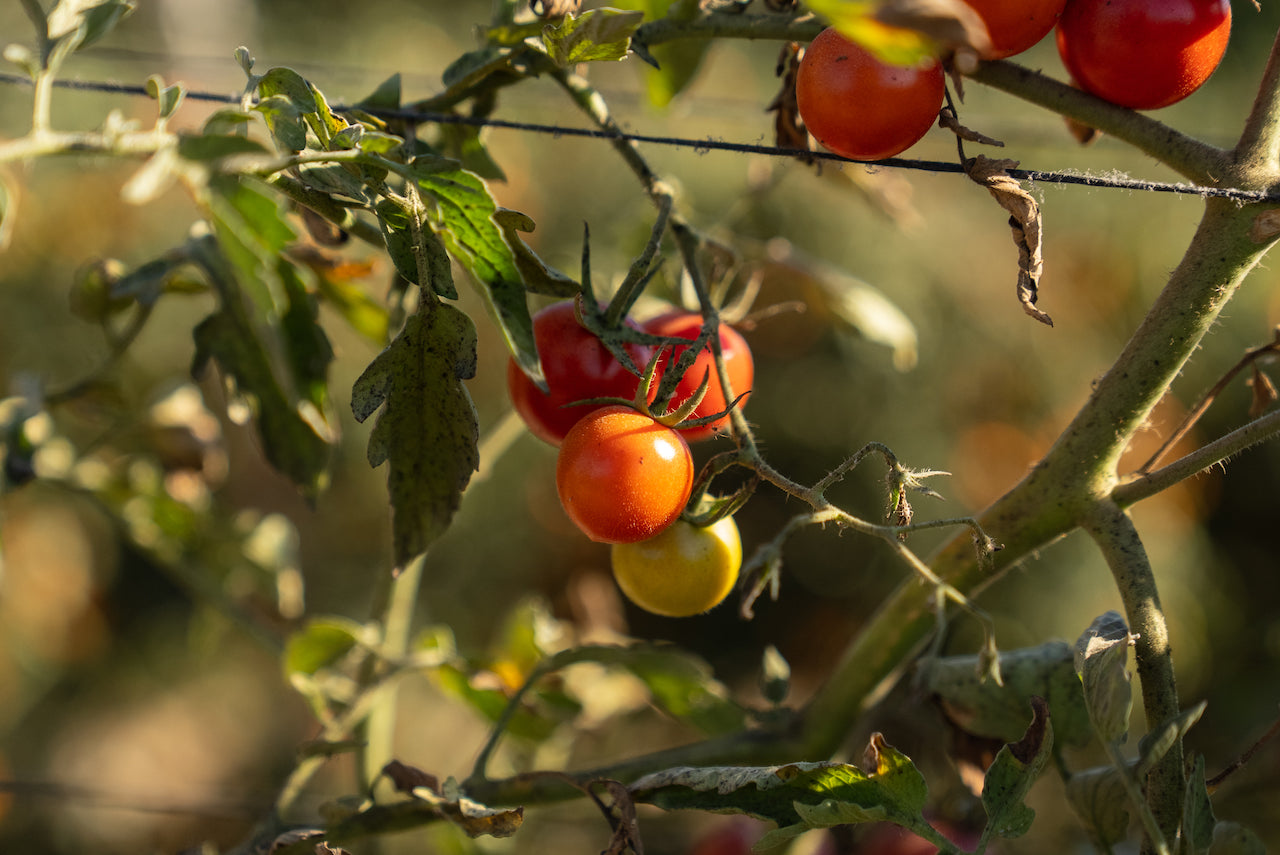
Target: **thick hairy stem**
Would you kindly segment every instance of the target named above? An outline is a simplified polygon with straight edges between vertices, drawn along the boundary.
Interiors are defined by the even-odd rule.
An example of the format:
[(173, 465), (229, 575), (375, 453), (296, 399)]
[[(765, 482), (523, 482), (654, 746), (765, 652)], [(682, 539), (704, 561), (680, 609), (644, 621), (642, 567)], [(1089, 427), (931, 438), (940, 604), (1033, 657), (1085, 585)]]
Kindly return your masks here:
[(1280, 165), (1280, 32), (1272, 48), (1256, 98), (1240, 139), (1233, 153), (1237, 166), (1248, 175), (1257, 176), (1258, 183), (1273, 183), (1276, 179), (1276, 172)]
[[(1112, 573), (1123, 603), (1131, 632), (1136, 635), (1134, 650), (1144, 709), (1149, 729), (1154, 729), (1180, 712), (1167, 625), (1150, 563), (1137, 531), (1128, 515), (1112, 502), (1100, 502), (1084, 523), (1084, 527), (1097, 544)], [(1186, 783), (1181, 742), (1177, 742), (1148, 773), (1146, 800), (1160, 832), (1166, 841), (1175, 840), (1180, 826)], [(1159, 838), (1148, 835), (1147, 850), (1154, 851)]]
[[(1152, 309), (1111, 368), (1096, 384), (1092, 395), (1043, 460), (1021, 482), (979, 517), (980, 526), (1004, 548), (993, 556), (989, 572), (983, 568), (967, 533), (951, 540), (929, 562), (938, 576), (965, 594), (972, 594), (1037, 549), (1080, 525), (1114, 486), (1116, 462), (1130, 439), (1189, 359), (1229, 298), (1268, 247), (1249, 237), (1256, 208), (1241, 208), (1232, 203), (1210, 200), (1193, 242)], [(846, 735), (846, 723), (854, 719), (882, 682), (896, 674), (925, 641), (933, 626), (933, 590), (912, 578), (889, 598), (845, 651), (831, 679), (813, 699), (805, 719), (805, 759), (828, 756), (838, 748)]]

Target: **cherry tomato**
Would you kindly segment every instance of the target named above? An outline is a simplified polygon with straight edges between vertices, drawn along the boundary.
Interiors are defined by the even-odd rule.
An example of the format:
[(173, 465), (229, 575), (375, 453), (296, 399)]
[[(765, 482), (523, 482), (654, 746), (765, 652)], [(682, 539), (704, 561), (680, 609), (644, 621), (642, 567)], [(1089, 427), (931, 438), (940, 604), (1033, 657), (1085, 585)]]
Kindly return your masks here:
[[(533, 318), (534, 337), (549, 392), (544, 394), (513, 360), (508, 363), (507, 382), (511, 402), (532, 433), (550, 444), (559, 445), (573, 425), (589, 412), (600, 409), (600, 405), (566, 406), (576, 401), (600, 397), (634, 398), (640, 379), (627, 371), (599, 340), (577, 322), (573, 301), (562, 301), (542, 309)], [(644, 368), (651, 356), (650, 349), (640, 345), (626, 345), (637, 368)]]
[(1231, 9), (1227, 0), (1069, 0), (1059, 21), (1056, 38), (1059, 52), (1066, 69), (1082, 88), (1112, 103), (1136, 109), (1157, 109), (1184, 99), (1204, 83), (1215, 70), (1225, 51), (1230, 31)]
[(639, 607), (656, 614), (672, 617), (686, 617), (708, 611), (722, 601), (735, 586), (742, 563), (742, 549), (738, 528), (731, 517), (725, 517), (710, 526), (699, 527), (678, 519), (656, 536), (642, 542), (615, 544), (610, 551), (614, 579), (626, 597)]
[(569, 431), (560, 447), (556, 471), (557, 493), (568, 516), (592, 540), (608, 543), (633, 543), (654, 537), (678, 518), (690, 496), (694, 479), (694, 468), (687, 443), (678, 432), (629, 407), (614, 404), (587, 414)]
[(844, 157), (861, 161), (879, 160), (900, 154), (920, 139), (936, 121), (943, 102), (945, 85), (941, 64), (933, 60), (918, 68), (885, 64), (867, 50), (845, 39), (830, 27), (818, 35), (806, 49), (797, 73), (796, 90), (799, 113), (809, 131), (824, 147)]
[(1042, 40), (1053, 28), (1062, 12), (1067, 0), (964, 0), (982, 19), (987, 29), (991, 44), (990, 50), (983, 55), (987, 59), (1001, 59), (1016, 55), (1030, 48)]
[[(722, 412), (730, 405), (717, 374), (711, 349), (708, 345), (696, 358), (675, 389), (671, 404), (676, 407), (692, 396), (708, 372), (710, 380), (706, 395), (690, 417), (699, 418)], [(722, 323), (719, 329), (720, 346), (734, 396), (750, 391), (754, 378), (753, 360), (748, 344), (736, 330)], [(703, 320), (700, 314), (678, 310), (663, 314), (642, 323), (642, 329), (651, 334), (695, 340), (701, 331)], [(690, 442), (706, 439), (728, 426), (728, 415), (704, 426), (679, 429), (683, 436)], [(678, 346), (661, 352), (658, 364), (658, 377), (689, 348)], [(745, 404), (745, 397), (738, 406)]]

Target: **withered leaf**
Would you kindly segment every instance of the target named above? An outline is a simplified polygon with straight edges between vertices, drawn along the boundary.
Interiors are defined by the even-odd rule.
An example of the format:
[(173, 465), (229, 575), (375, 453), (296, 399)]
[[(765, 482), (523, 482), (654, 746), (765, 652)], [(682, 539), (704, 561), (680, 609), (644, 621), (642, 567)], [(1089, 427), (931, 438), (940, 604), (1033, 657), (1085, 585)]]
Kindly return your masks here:
[(1280, 396), (1275, 385), (1268, 375), (1262, 372), (1255, 362), (1252, 366), (1253, 376), (1251, 381), (1252, 397), (1248, 416), (1252, 419), (1257, 419), (1269, 410), (1276, 402)]
[[(775, 145), (780, 148), (795, 149), (806, 153), (810, 150), (808, 133), (800, 119), (795, 86), (796, 77), (802, 52), (798, 44), (791, 42), (784, 45), (779, 55), (776, 74), (783, 79), (778, 92), (766, 108), (766, 112), (774, 112), (774, 127)], [(812, 163), (814, 159), (806, 154), (797, 154), (798, 159), (806, 163)]]
[(943, 109), (939, 116), (939, 126), (955, 133), (957, 137), (964, 141), (997, 147), (1005, 147), (1003, 141), (988, 136), (961, 124), (955, 112), (949, 109)]
[(392, 760), (385, 765), (381, 771), (390, 780), (397, 791), (407, 793), (412, 793), (416, 787), (424, 787), (434, 792), (440, 792), (440, 785), (437, 777), (412, 766), (403, 763), (397, 760)]
[(1017, 283), (1017, 297), (1027, 315), (1051, 327), (1053, 323), (1049, 315), (1036, 307), (1038, 296), (1038, 283), (1043, 270), (1042, 245), (1042, 221), (1037, 201), (1007, 171), (1018, 166), (1018, 161), (989, 158), (979, 155), (966, 161), (964, 165), (966, 173), (972, 180), (986, 188), (1001, 206), (1010, 213), (1009, 223), (1013, 239), (1019, 250), (1019, 271)]

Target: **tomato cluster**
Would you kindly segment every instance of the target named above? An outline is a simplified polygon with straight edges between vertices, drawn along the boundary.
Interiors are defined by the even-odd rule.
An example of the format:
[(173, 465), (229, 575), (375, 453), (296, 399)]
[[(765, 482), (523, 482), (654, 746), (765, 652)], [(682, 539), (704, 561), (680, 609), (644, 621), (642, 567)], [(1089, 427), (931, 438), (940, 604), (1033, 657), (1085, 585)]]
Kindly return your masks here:
[[(1230, 0), (964, 0), (985, 24), (991, 45), (982, 58), (992, 60), (1015, 56), (1040, 42), (1056, 26), (1056, 43), (1065, 68), (1080, 87), (1112, 103), (1136, 109), (1156, 109), (1182, 100), (1202, 85), (1216, 69), (1226, 49), (1231, 23)], [(870, 161), (896, 156), (918, 142), (936, 121), (946, 93), (941, 62), (931, 59), (918, 66), (892, 65), (829, 28), (811, 42), (801, 58), (795, 81), (797, 109), (807, 129), (825, 148), (851, 160)]]
[[(691, 343), (700, 337), (705, 323), (699, 314), (674, 310), (630, 327), (670, 341), (656, 347), (628, 343), (626, 352), (636, 366), (653, 368), (652, 382), (641, 394), (640, 380), (579, 322), (575, 303), (568, 301), (551, 305), (534, 316), (534, 335), (548, 389), (545, 393), (512, 361), (508, 368), (508, 387), (513, 406), (533, 434), (559, 448), (556, 471), (557, 492), (568, 517), (592, 540), (613, 545), (612, 564), (620, 589), (637, 605), (660, 615), (685, 616), (708, 610), (723, 600), (735, 583), (741, 563), (741, 545), (731, 517), (701, 528), (679, 519), (690, 500), (696, 474), (688, 442), (706, 439), (727, 428), (729, 407), (741, 405), (755, 377), (750, 348), (739, 333), (723, 323), (718, 330), (718, 344), (726, 376), (737, 401), (725, 393), (709, 341), (676, 382), (668, 406), (672, 410), (691, 408), (683, 420), (648, 412), (664, 374), (676, 366)], [(578, 402), (598, 398), (628, 399), (632, 405)], [(702, 400), (690, 401), (706, 380)]]

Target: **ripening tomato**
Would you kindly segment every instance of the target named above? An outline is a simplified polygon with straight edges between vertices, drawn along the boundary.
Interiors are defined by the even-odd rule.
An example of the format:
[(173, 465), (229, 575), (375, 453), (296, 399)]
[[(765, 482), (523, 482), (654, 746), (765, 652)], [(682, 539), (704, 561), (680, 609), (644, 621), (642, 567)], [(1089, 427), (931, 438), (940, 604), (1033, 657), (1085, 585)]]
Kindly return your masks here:
[(808, 130), (824, 147), (844, 157), (861, 161), (879, 160), (900, 154), (924, 136), (936, 121), (943, 102), (945, 87), (942, 65), (934, 59), (918, 67), (890, 65), (879, 60), (866, 49), (847, 40), (830, 27), (819, 34), (804, 51), (795, 80), (798, 111)]
[(1042, 40), (1053, 28), (1062, 12), (1067, 0), (964, 0), (981, 18), (987, 29), (992, 47), (983, 56), (987, 59), (1001, 59), (1013, 56), (1027, 50)]
[(564, 509), (573, 522), (594, 541), (609, 543), (632, 543), (652, 538), (679, 518), (691, 494), (695, 473), (688, 445), (678, 432), (661, 424), (649, 416), (625, 406), (612, 405), (587, 414), (569, 431), (560, 447), (556, 471), (557, 490)]
[[(574, 424), (589, 412), (600, 409), (600, 405), (568, 406), (576, 401), (604, 397), (634, 398), (640, 379), (626, 370), (601, 342), (577, 321), (573, 300), (552, 303), (533, 317), (534, 338), (549, 391), (544, 394), (513, 360), (509, 360), (507, 378), (509, 395), (514, 408), (534, 435), (553, 445), (559, 445)], [(651, 350), (645, 346), (628, 344), (626, 348), (637, 368), (644, 368), (651, 356)]]
[(1070, 0), (1059, 19), (1056, 39), (1059, 53), (1068, 72), (1082, 88), (1112, 103), (1136, 109), (1157, 109), (1184, 99), (1203, 84), (1215, 70), (1227, 48), (1232, 14), (1227, 0)]
[(626, 597), (637, 606), (655, 614), (671, 617), (687, 617), (708, 611), (722, 601), (735, 586), (742, 563), (742, 549), (738, 529), (732, 517), (725, 517), (709, 526), (699, 527), (679, 519), (654, 537), (640, 542), (616, 544), (611, 548), (611, 564), (615, 580)]
[[(706, 394), (689, 418), (701, 418), (725, 411), (729, 404), (717, 374), (711, 349), (708, 345), (698, 355), (675, 389), (671, 402), (672, 406), (678, 406), (694, 394), (706, 375), (710, 378)], [(720, 347), (733, 394), (741, 395), (750, 391), (754, 378), (754, 366), (750, 349), (744, 338), (732, 327), (721, 323), (719, 330)], [(641, 329), (655, 335), (694, 340), (700, 333), (704, 319), (697, 313), (675, 310), (642, 322)], [(707, 439), (728, 425), (728, 415), (706, 425), (679, 429), (682, 435), (690, 442)], [(666, 367), (678, 360), (687, 347), (678, 346), (663, 351), (659, 357), (655, 387)], [(745, 404), (745, 397), (738, 406)]]

